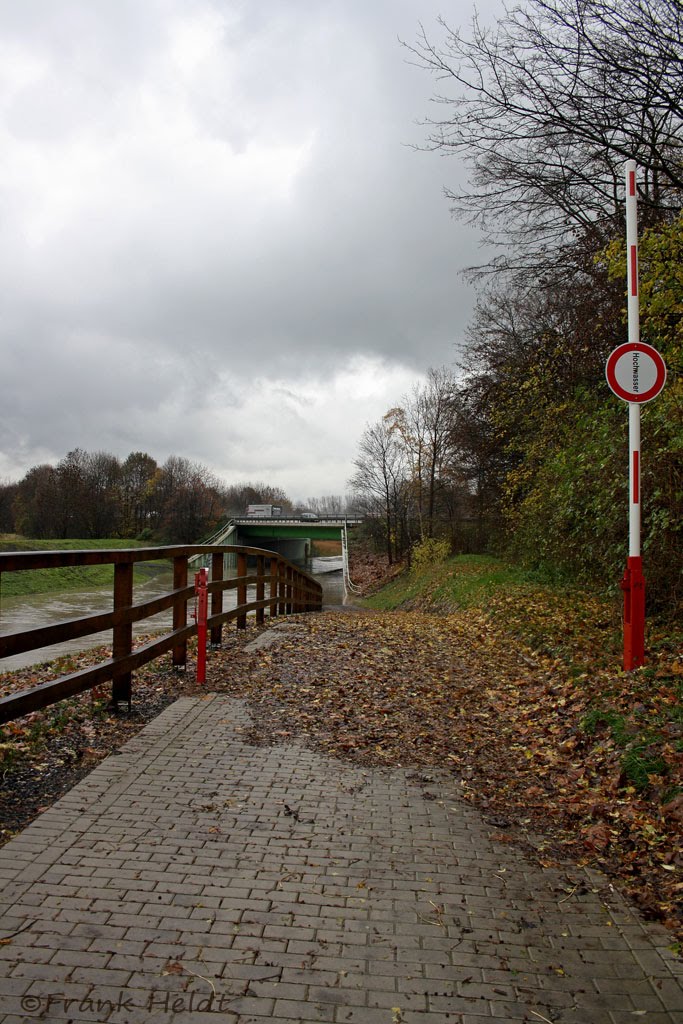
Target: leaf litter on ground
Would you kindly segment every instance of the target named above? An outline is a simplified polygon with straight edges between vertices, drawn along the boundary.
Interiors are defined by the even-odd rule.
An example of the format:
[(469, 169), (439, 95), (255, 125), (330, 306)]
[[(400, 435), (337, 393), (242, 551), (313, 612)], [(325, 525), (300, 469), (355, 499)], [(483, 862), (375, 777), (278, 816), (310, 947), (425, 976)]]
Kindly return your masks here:
[(636, 736), (638, 722), (663, 721), (675, 703), (676, 678), (663, 669), (657, 679), (604, 667), (592, 671), (583, 663), (579, 672), (560, 657), (523, 647), (487, 613), (470, 609), (465, 613), (434, 615), (415, 611), (335, 613), (300, 618), (301, 628), (266, 650), (216, 656), (211, 663), (209, 688), (248, 700), (255, 723), (251, 736), (254, 742), (281, 743), (297, 735), (325, 753), (364, 765), (448, 769), (459, 781), (463, 797), (483, 808), (508, 833), (543, 835), (537, 854), (547, 864), (568, 856), (620, 880), (648, 915), (659, 919), (683, 937), (682, 892), (681, 798), (665, 799), (680, 786), (683, 756), (672, 735), (657, 744), (659, 774), (651, 772), (635, 786), (625, 766), (627, 747), (615, 740), (607, 723), (593, 710), (609, 700), (610, 714), (631, 722)]

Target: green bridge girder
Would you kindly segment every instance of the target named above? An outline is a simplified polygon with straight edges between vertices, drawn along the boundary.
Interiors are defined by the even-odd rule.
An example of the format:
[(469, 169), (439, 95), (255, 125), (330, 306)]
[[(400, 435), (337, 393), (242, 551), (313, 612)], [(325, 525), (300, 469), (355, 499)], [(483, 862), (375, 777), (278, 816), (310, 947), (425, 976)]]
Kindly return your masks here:
[(236, 524), (240, 537), (253, 539), (262, 538), (309, 540), (336, 540), (341, 542), (343, 524), (336, 525), (313, 522), (306, 522), (298, 524), (277, 524), (275, 521), (271, 523), (249, 523), (244, 520), (239, 520)]
[(229, 520), (209, 538), (204, 543), (211, 544), (244, 545), (278, 551), (291, 559), (297, 559), (309, 556), (312, 542), (319, 540), (329, 540), (338, 541), (343, 551), (343, 536), (345, 528), (351, 528), (363, 522), (362, 517), (356, 515), (347, 517), (325, 516), (315, 520), (304, 519), (295, 516), (269, 517), (235, 517)]

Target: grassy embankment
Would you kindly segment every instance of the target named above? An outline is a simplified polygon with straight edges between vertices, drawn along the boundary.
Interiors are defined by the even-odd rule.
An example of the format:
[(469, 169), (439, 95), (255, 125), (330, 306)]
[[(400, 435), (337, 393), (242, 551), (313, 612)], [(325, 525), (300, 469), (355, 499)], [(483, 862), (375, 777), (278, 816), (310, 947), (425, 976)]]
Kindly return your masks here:
[[(482, 611), (525, 646), (571, 662), (600, 657), (612, 662), (620, 657), (621, 633), (620, 607), (614, 599), (566, 582), (552, 582), (515, 564), (488, 555), (464, 555), (401, 573), (378, 591), (360, 602), (366, 607), (381, 610), (406, 609), (445, 614), (469, 609)], [(661, 629), (651, 630), (651, 637), (658, 645), (665, 639)], [(676, 638), (683, 641), (683, 634)]]
[[(113, 585), (114, 569), (111, 565), (68, 567), (53, 569), (30, 570), (0, 574), (0, 594), (5, 597), (71, 590), (80, 590)], [(0, 534), (0, 551), (32, 551), (121, 549), (150, 546), (130, 539), (70, 540), (35, 540), (12, 534)], [(135, 565), (134, 576), (136, 582), (141, 582), (156, 574), (164, 563), (139, 563)]]
[(517, 566), (486, 556), (461, 556), (414, 571), (406, 571), (360, 604), (378, 610), (406, 609), (436, 614), (472, 611), (485, 616), (499, 645), (516, 648), (522, 660), (532, 664), (537, 656), (551, 666), (557, 684), (569, 701), (580, 696), (584, 711), (577, 725), (580, 732), (614, 754), (620, 763), (622, 783), (642, 793), (657, 794), (664, 803), (682, 792), (680, 773), (683, 750), (683, 630), (652, 619), (647, 625), (645, 667), (626, 674), (622, 669), (622, 631), (619, 601), (579, 587), (543, 581)]

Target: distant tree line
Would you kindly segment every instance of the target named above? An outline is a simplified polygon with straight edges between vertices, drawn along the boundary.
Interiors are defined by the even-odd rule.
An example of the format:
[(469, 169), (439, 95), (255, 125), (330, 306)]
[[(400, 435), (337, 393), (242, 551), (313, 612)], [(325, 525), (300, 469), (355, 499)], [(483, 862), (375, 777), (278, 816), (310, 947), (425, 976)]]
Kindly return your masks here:
[(117, 537), (173, 543), (191, 543), (201, 540), (229, 516), (243, 514), (249, 503), (275, 503), (288, 510), (292, 502), (280, 488), (258, 483), (224, 486), (206, 466), (182, 457), (170, 456), (161, 466), (145, 452), (132, 452), (124, 461), (104, 451), (88, 452), (77, 447), (55, 465), (43, 464), (31, 468), (19, 482), (0, 484), (0, 532), (17, 533), (34, 538), (98, 538)]
[(417, 538), (445, 535), (456, 550), (471, 545), (514, 553), (529, 564), (605, 581), (618, 579), (627, 554), (627, 407), (608, 391), (603, 371), (608, 353), (626, 338), (626, 291), (624, 161), (633, 157), (639, 167), (641, 337), (660, 350), (668, 366), (668, 382), (661, 396), (643, 408), (643, 534), (649, 601), (675, 614), (683, 599), (683, 193), (683, 2), (677, 0), (529, 0), (507, 11), (493, 30), (475, 23), (468, 35), (439, 21), (440, 43), (423, 33), (410, 54), (439, 81), (442, 118), (430, 121), (428, 147), (461, 156), (470, 166), (470, 187), (449, 194), (457, 214), (479, 225), (495, 249), (491, 262), (470, 272), (483, 289), (457, 369), (430, 371), (426, 384), (364, 431), (351, 483), (374, 514), (379, 539), (392, 559), (404, 553)]

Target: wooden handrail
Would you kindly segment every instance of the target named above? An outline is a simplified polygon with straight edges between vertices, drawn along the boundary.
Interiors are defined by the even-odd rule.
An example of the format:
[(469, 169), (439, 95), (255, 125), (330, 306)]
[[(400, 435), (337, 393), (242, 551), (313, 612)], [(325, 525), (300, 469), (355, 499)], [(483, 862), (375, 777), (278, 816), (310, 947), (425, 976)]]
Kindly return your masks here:
[[(211, 555), (211, 577), (208, 588), (212, 600), (208, 622), (212, 645), (220, 644), (223, 625), (235, 619), (238, 629), (246, 628), (248, 614), (255, 611), (257, 623), (263, 622), (267, 610), (270, 617), (293, 612), (319, 611), (322, 606), (322, 588), (317, 581), (275, 552), (253, 547), (205, 544), (147, 548), (104, 550), (82, 550), (0, 553), (0, 573), (37, 569), (110, 564), (115, 566), (113, 610), (0, 636), (0, 659), (111, 629), (113, 634), (112, 658), (97, 665), (0, 699), (0, 724), (42, 708), (106, 682), (112, 681), (112, 703), (132, 702), (132, 671), (172, 650), (174, 667), (183, 668), (186, 664), (188, 639), (197, 634), (197, 624), (187, 622), (187, 602), (194, 597), (194, 585), (188, 585), (188, 560), (197, 555)], [(134, 604), (132, 594), (133, 567), (135, 562), (169, 560), (173, 563), (173, 589), (160, 597)], [(132, 651), (132, 625), (166, 609), (173, 609), (173, 630)], [(224, 579), (224, 559), (226, 555), (236, 555), (238, 571), (237, 578)], [(235, 589), (238, 594), (237, 607), (223, 611), (223, 592)], [(249, 556), (256, 559), (256, 574), (247, 574)], [(249, 585), (256, 587), (256, 601), (247, 601)]]

